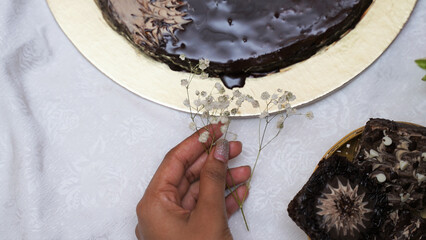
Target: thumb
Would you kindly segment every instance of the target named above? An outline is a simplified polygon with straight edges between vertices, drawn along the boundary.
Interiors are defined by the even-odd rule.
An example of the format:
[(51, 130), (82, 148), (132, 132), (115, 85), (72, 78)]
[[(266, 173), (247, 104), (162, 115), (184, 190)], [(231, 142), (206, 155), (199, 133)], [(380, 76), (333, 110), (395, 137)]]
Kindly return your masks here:
[(205, 210), (210, 214), (226, 214), (225, 209), (225, 192), (224, 192), (226, 181), (227, 168), (227, 164), (229, 157), (229, 143), (226, 139), (221, 139), (217, 141), (215, 146), (212, 151), (209, 155), (206, 162), (203, 167), (200, 174), (200, 185), (199, 196), (197, 206), (201, 210)]

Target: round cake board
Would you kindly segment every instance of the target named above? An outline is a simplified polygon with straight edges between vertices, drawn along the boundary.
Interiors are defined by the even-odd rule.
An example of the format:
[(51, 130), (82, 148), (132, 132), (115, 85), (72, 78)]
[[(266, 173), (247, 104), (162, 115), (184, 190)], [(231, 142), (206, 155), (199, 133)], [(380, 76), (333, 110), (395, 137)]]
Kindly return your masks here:
[[(267, 91), (272, 93), (279, 88), (292, 92), (297, 96), (292, 106), (299, 106), (320, 98), (341, 87), (365, 69), (381, 55), (396, 37), (408, 19), (415, 5), (417, 0), (375, 0), (355, 29), (351, 30), (340, 40), (324, 49), (305, 61), (295, 64), (276, 73), (257, 78), (248, 78), (245, 85), (240, 91), (259, 99), (262, 92)], [(94, 65), (102, 72), (120, 85), (132, 92), (144, 98), (168, 107), (179, 110), (189, 112), (188, 108), (184, 106), (183, 102), (187, 97), (186, 89), (181, 86), (181, 80), (189, 77), (189, 73), (172, 71), (166, 64), (155, 61), (142, 53), (124, 37), (113, 30), (104, 19), (100, 10), (94, 0), (46, 0), (55, 18), (64, 32), (80, 52)], [(214, 78), (202, 79), (196, 75), (190, 85), (190, 100), (195, 98), (195, 90), (203, 90), (210, 91), (219, 79)], [(260, 115), (259, 108), (253, 108), (248, 104), (243, 104), (238, 115), (243, 117)], [(264, 109), (264, 104), (261, 100), (260, 109)]]

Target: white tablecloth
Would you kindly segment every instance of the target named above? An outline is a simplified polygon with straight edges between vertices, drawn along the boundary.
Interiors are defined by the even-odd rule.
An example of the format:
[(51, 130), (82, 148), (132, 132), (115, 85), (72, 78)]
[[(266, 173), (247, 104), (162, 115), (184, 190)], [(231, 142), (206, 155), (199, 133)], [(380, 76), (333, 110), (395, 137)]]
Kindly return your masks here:
[[(1, 0), (0, 5), (0, 234), (0, 239), (134, 239), (134, 228), (136, 223), (135, 208), (149, 181), (166, 152), (191, 133), (188, 114), (169, 109), (136, 96), (110, 80), (87, 61), (68, 40), (55, 21), (44, 0)], [(234, 239), (306, 239), (306, 235), (289, 218), (286, 211), (288, 203), (305, 182), (326, 150), (350, 131), (363, 125), (371, 116), (411, 122), (426, 125), (426, 82), (419, 80), (426, 72), (415, 65), (413, 59), (426, 57), (426, 0), (419, 0), (411, 18), (396, 40), (376, 62), (343, 88), (323, 99), (305, 107), (300, 111), (314, 111), (315, 120), (294, 117), (286, 123), (285, 132), (263, 154), (253, 180), (251, 194), (245, 206), (251, 231), (247, 233), (239, 212), (229, 220)], [(232, 165), (253, 164), (257, 145), (256, 138), (257, 119), (238, 119), (232, 128), (244, 145), (243, 153)]]

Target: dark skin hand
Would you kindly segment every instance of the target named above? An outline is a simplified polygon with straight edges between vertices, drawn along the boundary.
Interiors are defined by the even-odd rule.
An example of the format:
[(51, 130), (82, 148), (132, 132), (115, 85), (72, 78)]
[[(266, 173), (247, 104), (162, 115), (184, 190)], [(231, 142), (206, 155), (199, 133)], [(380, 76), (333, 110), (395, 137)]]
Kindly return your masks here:
[[(227, 161), (241, 154), (242, 144), (236, 141), (230, 142), (223, 140), (218, 140), (209, 155), (206, 153), (204, 145), (198, 141), (199, 134), (206, 130), (200, 130), (200, 132), (193, 134), (170, 151), (165, 157), (151, 181), (137, 207), (138, 223), (136, 230), (137, 239), (154, 240), (167, 240), (171, 239), (182, 240), (200, 239), (215, 240), (232, 239), (232, 235), (228, 226), (228, 218), (240, 208), (232, 195), (225, 196), (225, 187), (241, 185), (232, 193), (238, 195), (238, 199), (243, 200), (248, 194), (248, 188), (243, 183), (247, 181), (250, 175), (250, 167), (244, 166), (227, 170)], [(212, 125), (207, 127), (210, 133), (216, 139), (221, 138), (220, 125)], [(205, 145), (209, 146), (211, 142), (211, 137)]]

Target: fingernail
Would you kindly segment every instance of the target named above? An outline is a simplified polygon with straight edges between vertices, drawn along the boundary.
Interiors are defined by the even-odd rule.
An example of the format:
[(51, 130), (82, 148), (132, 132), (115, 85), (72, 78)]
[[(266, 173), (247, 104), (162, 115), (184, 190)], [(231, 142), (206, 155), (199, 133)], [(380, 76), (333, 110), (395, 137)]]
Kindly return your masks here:
[(216, 142), (215, 152), (214, 153), (214, 158), (221, 161), (225, 163), (228, 161), (229, 157), (229, 143), (228, 141), (224, 139), (221, 139)]

